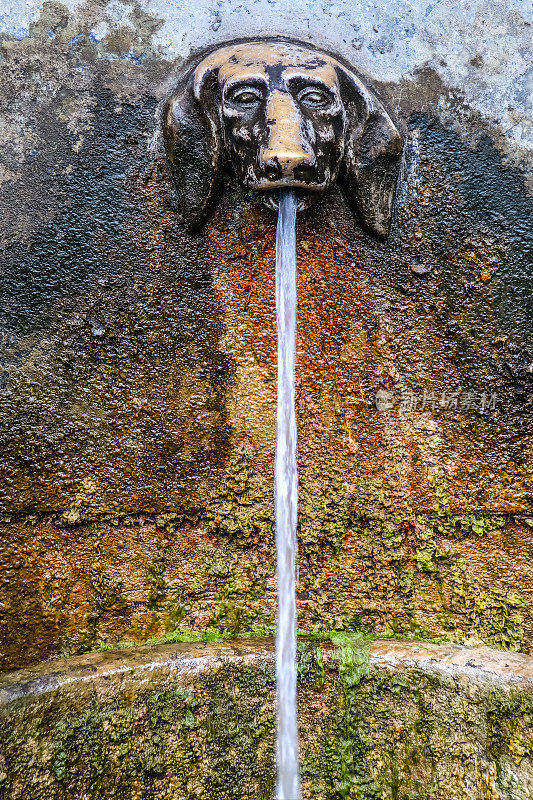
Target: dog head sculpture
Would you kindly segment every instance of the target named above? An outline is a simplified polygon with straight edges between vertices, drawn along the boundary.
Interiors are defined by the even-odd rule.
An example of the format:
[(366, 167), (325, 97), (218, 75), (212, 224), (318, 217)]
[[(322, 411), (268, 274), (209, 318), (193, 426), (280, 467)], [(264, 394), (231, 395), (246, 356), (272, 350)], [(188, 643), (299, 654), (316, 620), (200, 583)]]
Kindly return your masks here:
[(305, 208), (337, 179), (341, 182), (362, 224), (378, 236), (386, 236), (390, 228), (393, 199), (402, 153), (402, 138), (380, 102), (351, 69), (330, 55), (289, 39), (265, 39), (222, 46), (205, 56), (188, 70), (167, 101), (163, 110), (163, 134), (182, 216), (192, 229), (200, 228), (221, 186), (224, 169), (230, 164), (239, 181), (274, 209), (279, 188), (295, 187), (299, 209)]

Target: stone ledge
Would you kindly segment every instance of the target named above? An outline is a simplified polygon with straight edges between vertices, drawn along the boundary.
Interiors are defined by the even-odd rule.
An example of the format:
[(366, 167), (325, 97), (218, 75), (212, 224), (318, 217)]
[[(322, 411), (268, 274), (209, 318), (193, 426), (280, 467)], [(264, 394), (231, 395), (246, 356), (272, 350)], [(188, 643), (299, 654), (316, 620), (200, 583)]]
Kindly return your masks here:
[[(139, 680), (147, 672), (167, 672), (175, 677), (187, 677), (200, 673), (223, 663), (247, 666), (255, 662), (274, 663), (275, 644), (273, 639), (259, 637), (219, 643), (178, 643), (136, 647), (92, 653), (66, 659), (56, 659), (31, 668), (0, 675), (0, 708), (19, 698), (25, 699), (80, 683), (119, 676), (123, 680)], [(463, 676), (473, 680), (515, 685), (520, 688), (533, 690), (533, 657), (484, 647), (467, 647), (451, 644), (438, 645), (434, 643), (383, 639), (369, 643), (369, 668), (378, 667), (391, 670), (413, 668), (450, 676)], [(322, 652), (331, 656), (335, 648), (330, 643), (321, 643)]]
[[(233, 642), (160, 645), (96, 653), (46, 663), (0, 677), (0, 800), (203, 800), (270, 800), (274, 795), (274, 640), (248, 639)], [(307, 640), (299, 649), (299, 719), (304, 800), (528, 800), (533, 794), (533, 657), (488, 649), (395, 640), (356, 641), (341, 647)]]

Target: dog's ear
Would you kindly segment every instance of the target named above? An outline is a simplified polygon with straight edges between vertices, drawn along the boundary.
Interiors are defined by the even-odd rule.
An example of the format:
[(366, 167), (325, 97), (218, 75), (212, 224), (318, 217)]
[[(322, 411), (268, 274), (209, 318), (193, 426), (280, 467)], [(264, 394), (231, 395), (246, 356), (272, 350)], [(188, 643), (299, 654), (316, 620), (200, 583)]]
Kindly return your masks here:
[(176, 191), (178, 210), (184, 220), (192, 230), (197, 230), (203, 223), (220, 188), (222, 167), (222, 143), (217, 98), (219, 93), (218, 80), (215, 72), (203, 73), (201, 83), (197, 81), (194, 68), (182, 81), (165, 103), (162, 116), (162, 124), (165, 147)]
[(355, 74), (342, 65), (337, 69), (346, 115), (345, 149), (341, 174), (341, 182), (362, 224), (380, 237), (386, 237), (390, 231), (394, 195), (401, 162), (403, 143), (402, 137), (378, 99), (366, 88)]

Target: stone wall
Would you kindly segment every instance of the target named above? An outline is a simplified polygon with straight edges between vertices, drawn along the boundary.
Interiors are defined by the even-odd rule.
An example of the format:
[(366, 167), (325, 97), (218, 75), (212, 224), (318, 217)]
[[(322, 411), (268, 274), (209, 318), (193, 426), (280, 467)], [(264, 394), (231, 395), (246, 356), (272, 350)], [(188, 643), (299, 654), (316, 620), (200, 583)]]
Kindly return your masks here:
[(366, 74), (406, 137), (406, 156), (391, 237), (381, 244), (360, 229), (337, 187), (298, 220), (299, 289), (297, 391), (301, 496), (299, 523), (299, 615), (302, 629), (382, 631), (407, 636), (439, 637), (530, 651), (532, 639), (532, 332), (530, 171), (526, 60), (530, 26), (519, 2), (458, 13), (451, 2), (403, 6), (395, 18), (384, 4), (306, 2), (295, 15), (290, 2), (188, 4), (161, 2), (32, 3), (21, 9), (3, 5), (0, 70), (2, 111), (0, 243), (3, 267), (0, 396), (2, 666), (10, 668), (124, 639), (140, 641), (181, 627), (232, 633), (269, 630), (274, 618), (272, 487), (275, 409), (274, 218), (231, 180), (206, 229), (194, 236), (185, 231), (174, 214), (169, 177), (159, 138), (158, 109), (191, 50), (225, 38), (270, 32), (299, 35), (338, 52)]

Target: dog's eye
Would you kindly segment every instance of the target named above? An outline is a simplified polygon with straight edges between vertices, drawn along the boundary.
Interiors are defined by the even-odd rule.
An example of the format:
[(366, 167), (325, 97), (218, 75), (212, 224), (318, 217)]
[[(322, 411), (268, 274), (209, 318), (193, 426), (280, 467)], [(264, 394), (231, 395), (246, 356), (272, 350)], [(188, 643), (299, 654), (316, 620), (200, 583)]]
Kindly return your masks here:
[(250, 106), (255, 104), (261, 100), (262, 98), (260, 91), (252, 87), (245, 87), (247, 88), (238, 89), (230, 95), (229, 100), (234, 103), (244, 106)]
[(310, 108), (322, 108), (330, 103), (330, 97), (326, 92), (316, 87), (311, 87), (305, 89), (299, 93), (298, 98), (299, 102)]

